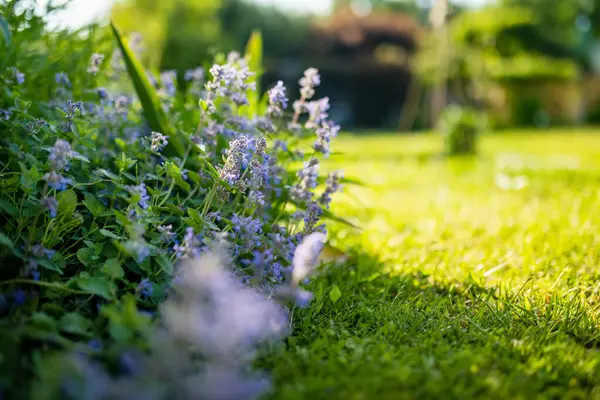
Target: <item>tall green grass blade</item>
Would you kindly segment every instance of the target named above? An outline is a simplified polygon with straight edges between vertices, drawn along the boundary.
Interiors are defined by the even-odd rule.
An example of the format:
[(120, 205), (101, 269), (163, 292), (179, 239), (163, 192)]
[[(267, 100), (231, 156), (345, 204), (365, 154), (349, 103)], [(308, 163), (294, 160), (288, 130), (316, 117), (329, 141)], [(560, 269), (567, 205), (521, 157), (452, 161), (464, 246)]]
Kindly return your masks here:
[(1, 31), (5, 41), (6, 47), (10, 47), (12, 39), (12, 35), (10, 29), (10, 28), (6, 20), (3, 16), (4, 15), (0, 15), (0, 31)]
[(258, 115), (261, 110), (259, 109), (260, 101), (259, 93), (260, 87), (260, 79), (263, 72), (263, 42), (261, 33), (258, 31), (253, 31), (246, 46), (245, 54), (248, 60), (250, 71), (254, 73), (254, 74), (250, 81), (256, 83), (257, 91), (249, 91), (248, 95), (248, 112), (251, 117)]
[(183, 141), (170, 126), (167, 118), (161, 107), (160, 100), (154, 88), (150, 82), (141, 64), (130, 47), (127, 40), (121, 34), (112, 20), (111, 27), (123, 56), (129, 76), (142, 105), (144, 115), (152, 130), (163, 133), (169, 137), (169, 144), (165, 150), (167, 155), (174, 151), (178, 156), (182, 157), (185, 152), (185, 147)]

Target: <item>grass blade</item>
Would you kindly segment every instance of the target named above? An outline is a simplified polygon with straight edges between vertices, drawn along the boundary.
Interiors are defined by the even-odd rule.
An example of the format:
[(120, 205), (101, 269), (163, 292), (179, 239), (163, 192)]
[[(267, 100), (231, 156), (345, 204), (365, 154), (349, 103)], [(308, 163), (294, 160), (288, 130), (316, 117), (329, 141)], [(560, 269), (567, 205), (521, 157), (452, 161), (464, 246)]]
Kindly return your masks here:
[(174, 150), (178, 156), (182, 157), (185, 152), (185, 147), (182, 141), (170, 127), (168, 120), (161, 107), (160, 100), (154, 88), (150, 82), (141, 64), (130, 47), (127, 40), (122, 36), (115, 24), (111, 20), (111, 28), (123, 56), (129, 76), (134, 86), (135, 90), (142, 105), (144, 115), (152, 130), (163, 133), (169, 137), (169, 145), (164, 151)]
[(10, 28), (6, 20), (3, 16), (4, 15), (0, 15), (0, 30), (4, 39), (6, 46), (6, 47), (10, 47), (12, 38)]
[(248, 112), (250, 117), (258, 115), (260, 111), (259, 106), (260, 99), (259, 95), (260, 87), (260, 78), (263, 73), (263, 42), (261, 33), (258, 31), (253, 31), (246, 46), (245, 54), (248, 60), (250, 71), (254, 73), (254, 74), (250, 81), (256, 83), (256, 91), (248, 91)]

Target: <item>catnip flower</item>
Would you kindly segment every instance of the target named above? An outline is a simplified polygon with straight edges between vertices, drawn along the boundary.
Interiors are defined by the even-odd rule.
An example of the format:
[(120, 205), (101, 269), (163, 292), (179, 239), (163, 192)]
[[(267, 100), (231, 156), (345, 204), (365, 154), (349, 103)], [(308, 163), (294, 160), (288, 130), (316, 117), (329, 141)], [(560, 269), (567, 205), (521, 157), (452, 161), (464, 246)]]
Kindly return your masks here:
[(53, 170), (58, 171), (64, 170), (68, 170), (68, 165), (69, 161), (74, 155), (70, 143), (62, 139), (58, 139), (55, 143), (53, 147), (50, 152), (49, 159), (50, 165)]
[(308, 207), (304, 216), (305, 232), (310, 233), (314, 232), (316, 225), (323, 213), (323, 209), (319, 206), (317, 202), (312, 201), (308, 203)]
[(341, 190), (342, 187), (340, 182), (343, 178), (343, 173), (339, 171), (336, 171), (329, 174), (326, 181), (326, 188), (319, 199), (319, 202), (327, 208), (329, 208), (331, 201), (331, 195)]
[(221, 170), (220, 175), (221, 179), (227, 181), (230, 185), (234, 185), (240, 177), (242, 167), (244, 158), (249, 145), (249, 141), (247, 137), (241, 134), (238, 138), (230, 142), (229, 148), (227, 151), (227, 157), (225, 164)]
[(172, 238), (176, 235), (172, 232), (172, 225), (160, 225), (162, 226), (158, 226), (157, 230), (161, 235), (162, 239), (167, 243), (171, 242), (174, 239)]
[(298, 81), (301, 87), (301, 95), (304, 100), (308, 100), (312, 98), (315, 92), (314, 88), (320, 85), (321, 81), (318, 69), (314, 68), (309, 68), (304, 72), (304, 76)]
[(200, 83), (204, 80), (204, 69), (202, 68), (197, 68), (195, 69), (191, 69), (186, 71), (184, 77), (185, 81), (189, 82)]
[(288, 99), (286, 95), (286, 88), (282, 81), (278, 81), (276, 85), (268, 91), (269, 105), (267, 110), (267, 114), (272, 117), (276, 117), (281, 116), (283, 112), (287, 107), (288, 103)]
[(182, 243), (174, 245), (173, 249), (175, 252), (177, 259), (194, 259), (200, 257), (206, 248), (195, 233), (192, 227), (188, 227)]
[(142, 209), (147, 209), (149, 206), (150, 196), (148, 195), (146, 187), (144, 183), (140, 183), (139, 185), (135, 186), (129, 186), (128, 189), (133, 195), (139, 195), (140, 197), (138, 204)]
[(52, 188), (57, 191), (63, 191), (67, 189), (67, 185), (71, 184), (72, 180), (64, 177), (60, 174), (55, 171), (52, 171), (44, 175), (43, 179), (47, 182), (48, 186)]
[(328, 96), (318, 100), (307, 102), (304, 106), (309, 115), (308, 121), (306, 122), (305, 127), (307, 129), (316, 129), (324, 121), (328, 118), (328, 111), (330, 107)]
[(211, 113), (215, 111), (214, 100), (219, 97), (228, 99), (238, 106), (247, 104), (246, 92), (256, 90), (256, 83), (248, 81), (253, 74), (250, 70), (246, 59), (240, 57), (239, 53), (231, 52), (228, 55), (226, 64), (220, 65), (214, 65), (209, 71), (212, 78), (205, 86), (207, 94), (206, 102)]
[(291, 193), (293, 197), (302, 202), (309, 202), (314, 196), (313, 190), (317, 187), (317, 182), (319, 166), (317, 159), (313, 158), (304, 163), (304, 168), (296, 173), (299, 179), (299, 181), (292, 188)]
[(18, 85), (22, 85), (25, 81), (25, 74), (20, 71), (16, 68), (12, 68), (13, 74), (15, 80)]
[(160, 133), (156, 132), (152, 132), (151, 135), (151, 151), (156, 152), (156, 153), (161, 152), (168, 143), (168, 137)]
[(55, 80), (56, 84), (67, 87), (71, 87), (71, 82), (68, 76), (65, 72), (59, 72), (55, 74)]
[(55, 250), (47, 249), (42, 246), (43, 245), (37, 244), (31, 247), (31, 254), (35, 257), (52, 259), (55, 253)]
[(0, 120), (4, 120), (8, 121), (12, 115), (13, 113), (12, 111), (3, 109), (0, 109)]
[(176, 93), (176, 89), (177, 73), (173, 69), (168, 71), (163, 71), (160, 75), (160, 80), (165, 91), (168, 96), (174, 96)]
[(99, 69), (105, 57), (103, 54), (95, 53), (91, 55), (90, 64), (87, 70), (87, 72), (93, 75), (96, 75), (99, 71)]
[(44, 197), (41, 201), (41, 203), (49, 212), (50, 218), (54, 218), (57, 216), (58, 202), (56, 198), (52, 196), (48, 197)]
[(138, 285), (137, 289), (143, 297), (151, 297), (153, 293), (153, 285), (151, 281), (147, 278), (144, 278)]

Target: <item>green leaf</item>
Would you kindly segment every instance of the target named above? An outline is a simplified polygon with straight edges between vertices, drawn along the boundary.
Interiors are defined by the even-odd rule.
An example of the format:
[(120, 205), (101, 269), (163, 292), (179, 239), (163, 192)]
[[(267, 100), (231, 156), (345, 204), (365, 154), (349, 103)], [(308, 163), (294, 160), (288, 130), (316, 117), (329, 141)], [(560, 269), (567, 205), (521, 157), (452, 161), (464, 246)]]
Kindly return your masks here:
[(60, 320), (59, 325), (59, 329), (64, 332), (77, 335), (85, 336), (89, 336), (89, 331), (92, 325), (90, 321), (77, 313), (68, 313)]
[(260, 97), (259, 99), (260, 76), (263, 72), (263, 42), (261, 33), (258, 31), (253, 31), (246, 46), (245, 54), (248, 59), (249, 70), (255, 74), (248, 80), (251, 82), (255, 82), (257, 89), (247, 93), (248, 101), (248, 110), (249, 116), (256, 116), (259, 112), (259, 105)]
[(96, 295), (102, 297), (107, 300), (112, 300), (114, 291), (114, 286), (110, 282), (105, 279), (101, 278), (85, 277), (78, 277), (77, 280), (77, 284), (80, 289), (90, 294)]
[(16, 254), (16, 250), (14, 246), (14, 244), (10, 238), (4, 234), (0, 232), (0, 245), (1, 245), (9, 249), (14, 253)]
[(60, 274), (64, 273), (63, 272), (59, 265), (58, 265), (54, 262), (45, 258), (40, 258), (35, 261), (40, 265), (44, 267), (45, 269), (57, 272)]
[(78, 153), (74, 152), (72, 156), (72, 158), (88, 163), (90, 163), (89, 159), (86, 157)]
[(171, 276), (173, 275), (173, 265), (166, 255), (162, 254), (158, 255), (155, 259), (163, 271), (166, 275)]
[(102, 272), (103, 272), (107, 275), (113, 278), (122, 278), (124, 275), (124, 271), (122, 267), (117, 258), (113, 258), (106, 260), (102, 268)]
[(18, 211), (17, 207), (7, 200), (2, 198), (0, 198), (0, 210), (13, 217), (15, 217), (18, 215)]
[(183, 189), (189, 192), (191, 188), (189, 184), (183, 180), (182, 173), (179, 167), (175, 163), (171, 162), (166, 162), (165, 167), (166, 173), (172, 178), (175, 183)]
[(19, 176), (18, 174), (15, 174), (11, 175), (7, 178), (0, 179), (0, 188), (4, 189), (15, 185), (19, 182)]
[(184, 214), (184, 212), (183, 211), (173, 204), (168, 203), (162, 208), (165, 208), (170, 212), (177, 216), (183, 216)]
[(144, 115), (152, 130), (163, 133), (169, 137), (169, 141), (168, 148), (172, 147), (179, 157), (183, 157), (185, 151), (184, 142), (170, 127), (166, 116), (163, 111), (158, 95), (149, 80), (142, 65), (131, 49), (126, 39), (121, 34), (113, 21), (111, 21), (111, 28), (120, 49), (129, 75), (142, 106)]
[(341, 298), (342, 294), (338, 286), (336, 285), (334, 285), (331, 290), (329, 294), (329, 296), (332, 302), (335, 303)]
[(0, 30), (2, 33), (6, 47), (10, 47), (11, 46), (12, 36), (9, 25), (5, 19), (1, 14), (0, 16)]
[(96, 197), (91, 194), (86, 194), (85, 199), (82, 203), (87, 207), (94, 217), (98, 217), (99, 216), (103, 213), (104, 209), (103, 205)]
[(96, 173), (104, 175), (109, 178), (113, 180), (118, 182), (120, 180), (119, 176), (107, 170), (103, 169), (99, 169), (94, 172)]
[(361, 228), (349, 221), (334, 214), (329, 210), (324, 209), (322, 217), (324, 217), (323, 218), (342, 223), (342, 224), (346, 225), (355, 229), (361, 230)]
[(93, 248), (87, 247), (83, 248), (82, 248), (77, 251), (77, 258), (84, 266), (88, 266), (93, 263), (95, 257), (95, 253)]
[(65, 215), (70, 216), (75, 212), (77, 203), (77, 196), (73, 190), (67, 190), (62, 192), (57, 196), (58, 204), (58, 215)]
[(103, 236), (115, 239), (121, 239), (121, 237), (114, 233), (105, 229), (100, 229), (99, 231)]

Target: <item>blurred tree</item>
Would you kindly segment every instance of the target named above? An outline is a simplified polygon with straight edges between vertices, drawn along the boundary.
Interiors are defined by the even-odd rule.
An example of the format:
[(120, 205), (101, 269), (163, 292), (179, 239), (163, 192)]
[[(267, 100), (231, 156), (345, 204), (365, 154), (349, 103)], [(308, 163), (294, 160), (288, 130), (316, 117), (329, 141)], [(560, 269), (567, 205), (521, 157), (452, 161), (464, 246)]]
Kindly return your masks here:
[(221, 40), (227, 41), (227, 46), (232, 49), (242, 51), (253, 30), (259, 30), (263, 36), (264, 50), (265, 57), (272, 57), (295, 56), (300, 52), (308, 33), (309, 21), (307, 17), (286, 14), (272, 7), (261, 7), (245, 1), (235, 0), (224, 0), (219, 13), (219, 17), (223, 34)]
[(202, 63), (208, 56), (210, 46), (218, 41), (220, 33), (220, 21), (216, 17), (221, 4), (221, 0), (204, 0), (200, 1), (190, 0), (126, 0), (115, 4), (112, 11), (112, 17), (120, 28), (125, 32), (139, 32), (143, 36), (145, 44), (144, 61), (149, 64), (164, 69), (172, 69), (183, 70)]
[(170, 69), (182, 71), (209, 63), (217, 52), (236, 50), (242, 52), (253, 30), (258, 30), (262, 33), (266, 58), (278, 58), (296, 56), (300, 53), (308, 32), (308, 18), (294, 15), (288, 15), (274, 8), (264, 7), (242, 0), (125, 0), (114, 5), (113, 16), (118, 26), (125, 32), (140, 32), (146, 42), (144, 60), (146, 64), (162, 70)]

